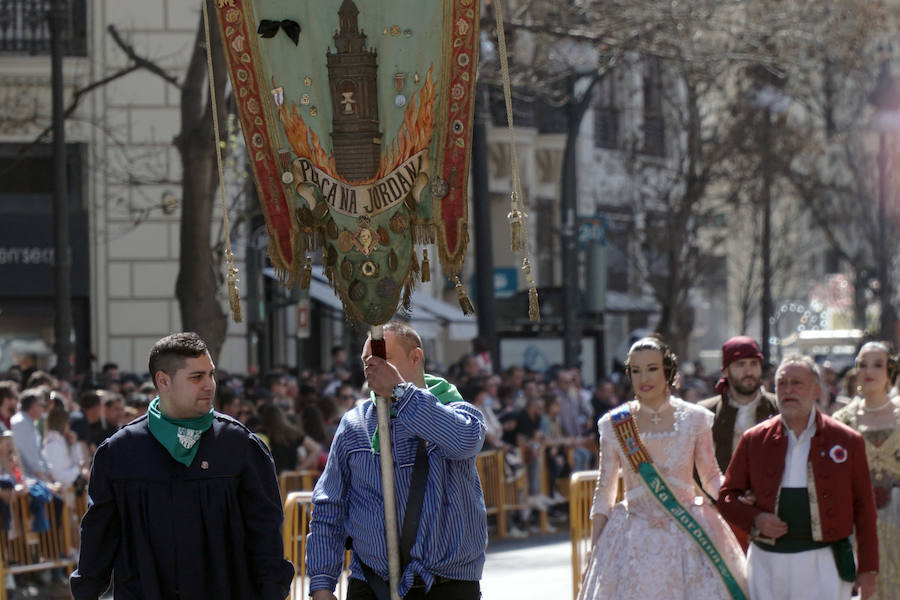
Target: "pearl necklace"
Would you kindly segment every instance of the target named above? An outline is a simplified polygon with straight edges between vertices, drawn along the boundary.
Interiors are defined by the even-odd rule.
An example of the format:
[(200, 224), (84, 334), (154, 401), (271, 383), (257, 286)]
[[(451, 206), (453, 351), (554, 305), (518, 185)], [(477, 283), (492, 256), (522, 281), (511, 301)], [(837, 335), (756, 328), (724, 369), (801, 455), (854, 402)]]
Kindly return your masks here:
[(671, 406), (668, 398), (659, 409), (655, 410), (650, 408), (646, 405), (638, 401), (639, 403), (640, 411), (647, 411), (651, 416), (649, 417), (652, 424), (657, 425), (661, 422), (662, 419), (660, 415)]
[(881, 405), (877, 407), (873, 408), (866, 407), (865, 400), (864, 398), (860, 404), (860, 407), (864, 413), (872, 413), (880, 411), (893, 404), (892, 400), (889, 396), (885, 402)]

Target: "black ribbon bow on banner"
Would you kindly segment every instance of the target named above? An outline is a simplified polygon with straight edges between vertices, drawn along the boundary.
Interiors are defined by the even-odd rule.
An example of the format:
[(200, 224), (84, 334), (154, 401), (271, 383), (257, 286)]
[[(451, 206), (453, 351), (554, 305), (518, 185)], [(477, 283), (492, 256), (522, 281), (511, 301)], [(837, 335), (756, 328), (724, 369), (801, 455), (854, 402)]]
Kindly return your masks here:
[(292, 40), (295, 45), (298, 45), (301, 28), (300, 24), (295, 21), (285, 19), (281, 21), (264, 19), (260, 21), (257, 32), (264, 38), (271, 38), (275, 36), (280, 28), (284, 31), (287, 36)]

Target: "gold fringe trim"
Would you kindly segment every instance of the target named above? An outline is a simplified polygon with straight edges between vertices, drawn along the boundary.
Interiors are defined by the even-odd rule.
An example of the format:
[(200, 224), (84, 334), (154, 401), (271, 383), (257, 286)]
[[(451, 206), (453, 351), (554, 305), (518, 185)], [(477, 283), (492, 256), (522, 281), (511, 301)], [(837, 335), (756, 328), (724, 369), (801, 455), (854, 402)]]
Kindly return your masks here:
[(299, 266), (302, 255), (297, 253), (299, 246), (299, 233), (292, 229), (291, 234), (291, 242), (295, 252), (295, 257), (293, 263), (294, 267), (290, 269), (284, 267), (283, 263), (277, 258), (279, 257), (276, 241), (274, 236), (270, 236), (267, 254), (272, 262), (276, 275), (281, 283), (286, 287), (291, 288), (296, 285), (300, 270)]
[(430, 262), (428, 256), (427, 249), (423, 249), (423, 256), (421, 264), (421, 271), (420, 278), (422, 282), (429, 282), (431, 279), (430, 266)]
[(470, 298), (464, 289), (460, 279), (457, 275), (455, 286), (458, 297), (459, 304), (464, 315), (474, 314), (475, 310)]
[(312, 262), (311, 257), (307, 256), (303, 270), (300, 277), (299, 287), (303, 290), (308, 290), (310, 286), (311, 280)]

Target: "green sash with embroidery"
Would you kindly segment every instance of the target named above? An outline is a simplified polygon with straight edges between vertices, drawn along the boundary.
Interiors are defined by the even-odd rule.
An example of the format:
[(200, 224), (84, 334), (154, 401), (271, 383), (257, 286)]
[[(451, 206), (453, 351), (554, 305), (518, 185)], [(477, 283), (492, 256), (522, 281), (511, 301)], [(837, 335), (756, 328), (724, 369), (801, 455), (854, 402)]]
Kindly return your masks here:
[(746, 596), (709, 536), (686, 509), (681, 505), (663, 477), (654, 466), (650, 454), (644, 446), (635, 422), (626, 403), (614, 411), (611, 416), (614, 431), (622, 449), (632, 469), (640, 475), (652, 495), (672, 518), (677, 522), (702, 550), (722, 579), (733, 600), (747, 600)]

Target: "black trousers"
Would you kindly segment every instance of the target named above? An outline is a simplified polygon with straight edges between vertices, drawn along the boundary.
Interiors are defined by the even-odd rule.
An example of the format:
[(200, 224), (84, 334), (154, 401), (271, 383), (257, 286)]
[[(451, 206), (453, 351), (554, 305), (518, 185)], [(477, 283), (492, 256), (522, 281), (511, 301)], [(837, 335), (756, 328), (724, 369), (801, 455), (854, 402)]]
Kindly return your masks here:
[[(465, 581), (436, 578), (430, 591), (426, 596), (424, 585), (414, 585), (403, 599), (405, 600), (477, 600), (481, 598), (479, 581)], [(366, 582), (355, 578), (350, 578), (347, 592), (346, 600), (378, 600), (375, 594)]]

